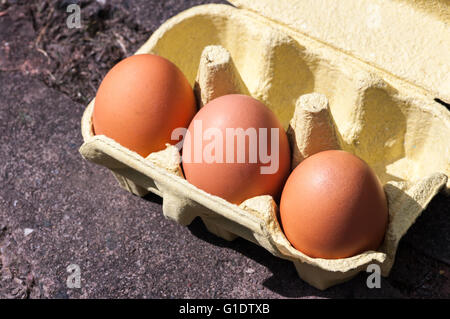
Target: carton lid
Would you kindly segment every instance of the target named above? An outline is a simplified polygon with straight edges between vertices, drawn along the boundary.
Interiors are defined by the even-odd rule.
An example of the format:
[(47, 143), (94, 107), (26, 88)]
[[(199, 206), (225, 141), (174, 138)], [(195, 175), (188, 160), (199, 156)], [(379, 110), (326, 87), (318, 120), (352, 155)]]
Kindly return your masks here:
[(344, 1), (322, 0), (228, 0), (236, 7), (249, 10), (317, 40), (321, 41), (406, 81), (435, 98), (450, 103), (450, 0), (348, 0)]

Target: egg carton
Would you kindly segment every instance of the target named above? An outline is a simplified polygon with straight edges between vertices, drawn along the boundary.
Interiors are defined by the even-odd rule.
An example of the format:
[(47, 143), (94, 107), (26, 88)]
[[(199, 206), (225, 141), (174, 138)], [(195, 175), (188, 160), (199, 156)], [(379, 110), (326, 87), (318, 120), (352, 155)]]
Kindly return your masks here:
[(361, 157), (374, 169), (384, 187), (389, 207), (389, 222), (383, 244), (377, 251), (368, 251), (352, 257), (340, 259), (312, 258), (295, 249), (285, 237), (277, 219), (278, 207), (271, 196), (260, 196), (248, 199), (238, 206), (200, 190), (184, 179), (178, 149), (171, 145), (144, 158), (104, 135), (94, 135), (91, 122), (94, 100), (87, 106), (83, 116), (81, 128), (84, 142), (80, 149), (82, 156), (88, 160), (110, 169), (122, 187), (139, 196), (152, 192), (163, 198), (163, 215), (182, 225), (189, 225), (195, 217), (200, 217), (209, 231), (226, 240), (232, 240), (239, 236), (260, 245), (276, 256), (292, 261), (302, 279), (318, 289), (324, 289), (352, 278), (371, 264), (379, 264), (382, 276), (388, 276), (393, 264), (399, 241), (434, 196), (442, 189), (448, 190), (447, 177), (450, 172), (450, 112), (414, 86), (353, 56), (256, 13), (226, 5), (204, 5), (189, 9), (166, 21), (135, 54), (152, 53), (168, 58), (180, 68), (194, 88), (200, 108), (212, 99), (229, 93), (240, 93), (250, 95), (266, 104), (277, 116), (287, 131), (292, 150), (293, 168), (305, 157), (326, 149), (343, 149)]

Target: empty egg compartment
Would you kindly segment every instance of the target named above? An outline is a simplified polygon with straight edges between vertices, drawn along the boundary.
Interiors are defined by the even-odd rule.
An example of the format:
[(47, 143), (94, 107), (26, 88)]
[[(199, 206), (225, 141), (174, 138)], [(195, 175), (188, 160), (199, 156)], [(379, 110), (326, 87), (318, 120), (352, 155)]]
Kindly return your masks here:
[(199, 190), (184, 179), (180, 165), (180, 155), (176, 147), (168, 146), (165, 150), (151, 154), (145, 159), (105, 136), (93, 135), (91, 119), (94, 101), (87, 107), (82, 120), (83, 144), (79, 151), (85, 158), (112, 170), (121, 186), (140, 197), (150, 191), (163, 197), (163, 214), (183, 225), (187, 225), (197, 216), (201, 217), (209, 231), (229, 241), (239, 236), (261, 245), (276, 256), (293, 261), (301, 278), (321, 290), (349, 279), (372, 263), (380, 264), (383, 276), (388, 275), (394, 261), (398, 242), (435, 194), (446, 185), (449, 172), (450, 116), (443, 106), (418, 93), (407, 84), (341, 52), (254, 14), (225, 5), (206, 5), (192, 8), (165, 22), (137, 52), (158, 54), (171, 60), (182, 70), (195, 89), (199, 103), (203, 105), (213, 98), (230, 93), (248, 94), (260, 100), (273, 110), (287, 130), (293, 152), (293, 166), (304, 158), (321, 150), (341, 148), (361, 157), (375, 170), (383, 185), (389, 201), (389, 223), (384, 242), (377, 252), (367, 252), (350, 258), (331, 260), (308, 257), (292, 247), (283, 234), (277, 220), (277, 205), (270, 196), (261, 196), (250, 199), (238, 206)]

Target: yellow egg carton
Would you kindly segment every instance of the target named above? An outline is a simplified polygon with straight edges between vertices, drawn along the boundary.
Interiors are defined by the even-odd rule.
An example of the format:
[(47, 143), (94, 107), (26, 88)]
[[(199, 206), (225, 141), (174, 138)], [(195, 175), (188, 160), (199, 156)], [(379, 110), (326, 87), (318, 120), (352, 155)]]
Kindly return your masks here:
[[(276, 256), (293, 261), (300, 277), (315, 287), (323, 289), (350, 279), (371, 264), (379, 264), (382, 276), (389, 276), (399, 241), (433, 197), (442, 189), (448, 190), (447, 177), (450, 173), (450, 112), (434, 98), (450, 101), (448, 74), (442, 74), (441, 55), (450, 52), (434, 51), (429, 60), (421, 60), (409, 69), (395, 63), (401, 61), (401, 52), (388, 51), (396, 47), (391, 41), (402, 41), (403, 50), (418, 50), (413, 42), (396, 34), (395, 28), (412, 22), (412, 18), (423, 17), (427, 24), (418, 40), (426, 38), (425, 52), (428, 44), (448, 45), (449, 27), (439, 34), (428, 25), (429, 21), (444, 21), (448, 16), (432, 15), (436, 8), (445, 5), (438, 1), (416, 1), (412, 5), (397, 1), (380, 1), (352, 0), (338, 3), (330, 0), (258, 1), (232, 1), (241, 8), (224, 5), (205, 5), (192, 8), (166, 21), (135, 54), (152, 53), (168, 58), (181, 69), (194, 88), (200, 107), (215, 97), (231, 93), (241, 93), (253, 96), (272, 109), (287, 130), (293, 153), (293, 167), (306, 157), (325, 149), (343, 149), (361, 157), (373, 168), (383, 184), (389, 203), (389, 223), (383, 244), (378, 251), (369, 251), (349, 258), (329, 260), (309, 257), (298, 251), (286, 240), (277, 219), (278, 207), (270, 195), (250, 198), (238, 206), (198, 189), (184, 179), (180, 163), (180, 153), (175, 146), (168, 145), (166, 149), (144, 158), (103, 135), (94, 136), (91, 122), (94, 100), (87, 106), (82, 119), (83, 146), (79, 149), (84, 158), (111, 169), (122, 187), (139, 196), (152, 192), (163, 197), (163, 215), (183, 225), (188, 225), (196, 217), (200, 216), (209, 231), (227, 240), (232, 240), (238, 236), (260, 245)], [(382, 35), (376, 33), (373, 25), (360, 25), (364, 20), (363, 3), (384, 16), (400, 7), (394, 26), (382, 28)], [(354, 38), (363, 39), (365, 33), (378, 39), (378, 46), (368, 52), (365, 47), (371, 47), (372, 37), (357, 45)], [(421, 62), (430, 72), (422, 75), (413, 69), (421, 70)], [(375, 13), (372, 24), (380, 24)], [(411, 57), (405, 64), (414, 62)]]

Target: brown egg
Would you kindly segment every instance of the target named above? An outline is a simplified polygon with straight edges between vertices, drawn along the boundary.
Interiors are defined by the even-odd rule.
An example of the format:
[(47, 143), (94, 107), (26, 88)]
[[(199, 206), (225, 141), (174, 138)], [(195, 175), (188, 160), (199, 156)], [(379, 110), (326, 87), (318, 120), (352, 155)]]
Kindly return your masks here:
[(187, 180), (194, 185), (211, 194), (219, 196), (235, 204), (239, 204), (249, 198), (260, 195), (272, 195), (275, 199), (279, 196), (284, 182), (289, 172), (290, 162), (290, 150), (286, 133), (273, 112), (262, 103), (248, 96), (236, 94), (222, 96), (206, 104), (196, 115), (189, 126), (184, 142), (182, 158), (184, 172)]
[(186, 128), (196, 111), (195, 98), (192, 88), (183, 74), (173, 63), (164, 58), (155, 55), (143, 54), (129, 57), (117, 64), (107, 73), (100, 86), (96, 95), (93, 113), (93, 123), (95, 134), (108, 136), (125, 147), (145, 157), (152, 152), (164, 149), (166, 143), (176, 144), (178, 140), (171, 140), (172, 131), (180, 126)]
[(379, 247), (383, 240), (388, 220), (388, 209), (387, 202), (383, 188), (373, 170), (362, 160), (356, 156), (344, 151), (333, 150), (316, 153), (299, 164), (290, 175), (283, 189), (280, 206), (280, 216), (282, 227), (287, 238), (296, 249), (311, 257), (332, 259), (350, 257), (368, 250), (375, 250)]

